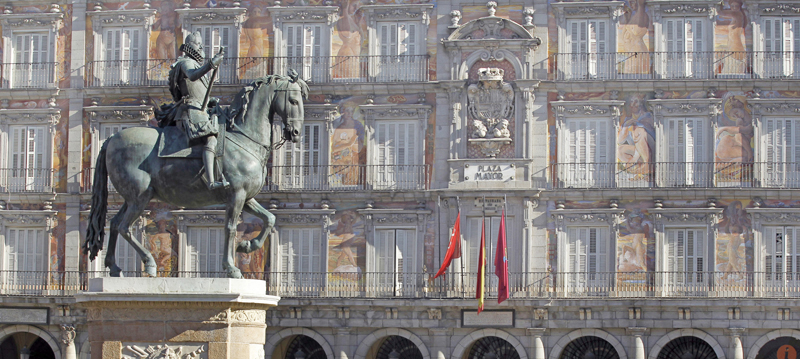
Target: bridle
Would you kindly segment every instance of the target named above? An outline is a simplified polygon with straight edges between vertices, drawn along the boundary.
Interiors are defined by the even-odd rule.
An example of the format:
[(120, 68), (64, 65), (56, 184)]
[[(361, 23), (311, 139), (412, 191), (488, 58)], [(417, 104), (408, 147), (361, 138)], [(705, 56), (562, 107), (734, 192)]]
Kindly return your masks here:
[[(285, 92), (284, 99), (284, 109), (288, 108), (288, 92), (293, 91), (301, 91), (299, 90), (290, 90), (289, 87), (291, 83), (296, 83), (296, 78), (290, 77), (292, 80), (286, 82), (285, 88), (278, 88), (273, 91), (276, 93), (281, 92)], [(286, 130), (281, 131), (281, 140), (277, 143), (272, 146), (272, 150), (278, 150), (286, 143), (287, 139), (286, 134), (285, 136)], [(289, 118), (284, 121), (288, 124)]]

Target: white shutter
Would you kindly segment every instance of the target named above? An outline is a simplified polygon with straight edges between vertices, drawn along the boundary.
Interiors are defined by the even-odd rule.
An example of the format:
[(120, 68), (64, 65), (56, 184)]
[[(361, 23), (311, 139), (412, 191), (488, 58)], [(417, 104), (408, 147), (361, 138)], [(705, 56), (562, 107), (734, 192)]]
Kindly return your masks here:
[(105, 61), (115, 61), (121, 59), (121, 51), (120, 47), (121, 41), (121, 29), (106, 29), (104, 32), (103, 44), (105, 48)]
[(782, 20), (782, 24), (783, 66), (783, 75), (790, 76), (792, 73), (794, 65), (793, 63), (794, 57), (793, 50), (794, 52), (794, 34), (796, 30), (793, 27), (794, 23), (791, 19), (785, 18)]
[[(222, 271), (223, 241), (224, 234), (222, 228), (214, 227), (190, 227), (188, 241), (189, 247), (187, 251), (189, 262), (188, 270), (195, 272), (218, 272)], [(200, 273), (200, 275), (207, 275), (207, 273)]]
[(398, 52), (399, 55), (417, 55), (417, 25), (414, 23), (402, 23), (398, 25), (398, 43), (399, 47)]
[(393, 230), (376, 230), (375, 254), (376, 262), (376, 270), (383, 279), (387, 273), (395, 273), (394, 258), (395, 239)]
[(50, 257), (46, 255), (45, 236), (45, 230), (37, 228), (9, 228), (6, 233), (6, 237), (5, 250), (6, 254), (5, 259), (5, 269), (12, 271), (43, 271), (45, 268), (45, 259)]
[[(468, 231), (461, 233), (466, 237), (467, 251), (463, 254), (467, 257), (465, 263), (466, 264), (465, 269), (467, 273), (477, 273), (478, 269), (478, 260), (480, 244), (480, 239), (482, 223), (482, 217), (473, 217), (468, 219)], [(462, 256), (462, 260), (464, 260), (464, 256)]]
[(294, 57), (298, 57), (302, 56), (302, 37), (298, 39), (297, 36), (301, 33), (300, 29), (301, 25), (286, 25), (284, 32), (285, 37), (284, 41), (286, 45), (286, 56), (290, 58)]
[(46, 143), (44, 127), (34, 126), (10, 126), (11, 146), (9, 153), (10, 157), (11, 175), (12, 186), (22, 189), (33, 190), (37, 186), (41, 186), (46, 184), (48, 174), (45, 173), (45, 151)]
[[(382, 23), (379, 28), (380, 34), (379, 36), (380, 40), (380, 55), (385, 57), (388, 56), (392, 57), (398, 55), (399, 46), (398, 39), (399, 41), (398, 27), (398, 23)], [(393, 61), (393, 59), (381, 59), (384, 61)]]
[(281, 229), (280, 234), (279, 257), (278, 259), (279, 263), (279, 271), (285, 274), (293, 271), (294, 250), (293, 247), (294, 241), (297, 234), (296, 231), (289, 229)]
[(608, 76), (607, 59), (609, 57), (607, 44), (608, 32), (608, 22), (604, 20), (589, 20), (587, 26), (588, 50), (589, 54), (588, 57), (589, 61), (588, 66), (589, 75), (593, 77), (598, 77), (602, 78)]

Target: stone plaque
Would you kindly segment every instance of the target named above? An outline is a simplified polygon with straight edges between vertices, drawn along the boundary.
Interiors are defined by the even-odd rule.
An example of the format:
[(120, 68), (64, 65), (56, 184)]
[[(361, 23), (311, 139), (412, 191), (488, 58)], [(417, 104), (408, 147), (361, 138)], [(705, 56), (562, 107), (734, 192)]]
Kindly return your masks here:
[(476, 310), (472, 310), (462, 309), (461, 327), (466, 328), (479, 328), (490, 327), (494, 328), (511, 327), (515, 326), (515, 310), (483, 310), (479, 315)]
[(510, 163), (501, 163), (491, 162), (493, 163), (479, 164), (466, 164), (464, 170), (464, 180), (469, 181), (488, 182), (493, 181), (502, 182), (514, 180), (515, 170), (515, 166)]
[(2, 307), (0, 310), (0, 323), (7, 324), (49, 324), (49, 310), (46, 308), (30, 308), (8, 307)]

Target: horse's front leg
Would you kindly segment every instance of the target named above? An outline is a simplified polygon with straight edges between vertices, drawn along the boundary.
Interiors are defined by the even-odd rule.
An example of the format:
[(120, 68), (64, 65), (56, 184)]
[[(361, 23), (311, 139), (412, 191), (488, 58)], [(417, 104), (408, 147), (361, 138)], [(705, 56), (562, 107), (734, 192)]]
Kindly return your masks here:
[(236, 238), (236, 229), (241, 212), (246, 199), (246, 194), (242, 189), (233, 191), (233, 194), (227, 204), (226, 209), (225, 238), (225, 257), (223, 262), (223, 266), (229, 278), (242, 278), (242, 273), (235, 265), (234, 259)]
[(250, 253), (261, 248), (263, 245), (268, 235), (272, 230), (275, 224), (275, 216), (258, 203), (253, 197), (245, 203), (243, 209), (246, 212), (256, 216), (263, 221), (263, 226), (261, 231), (253, 240), (239, 242), (236, 248), (237, 252)]

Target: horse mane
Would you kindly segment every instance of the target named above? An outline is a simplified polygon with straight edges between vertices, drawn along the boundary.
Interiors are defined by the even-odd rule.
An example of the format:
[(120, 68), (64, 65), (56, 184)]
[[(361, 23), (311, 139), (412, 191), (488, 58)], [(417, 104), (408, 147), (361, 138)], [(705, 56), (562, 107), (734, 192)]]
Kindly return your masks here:
[[(244, 122), (248, 106), (256, 92), (262, 85), (270, 85), (279, 81), (282, 80), (293, 82), (293, 79), (287, 76), (274, 74), (272, 75), (267, 75), (256, 79), (252, 82), (244, 87), (238, 92), (230, 106), (231, 111), (230, 116), (235, 122), (240, 123)], [(300, 86), (302, 95), (304, 99), (307, 99), (309, 94), (309, 88), (307, 84), (304, 80), (298, 78), (295, 82)]]

